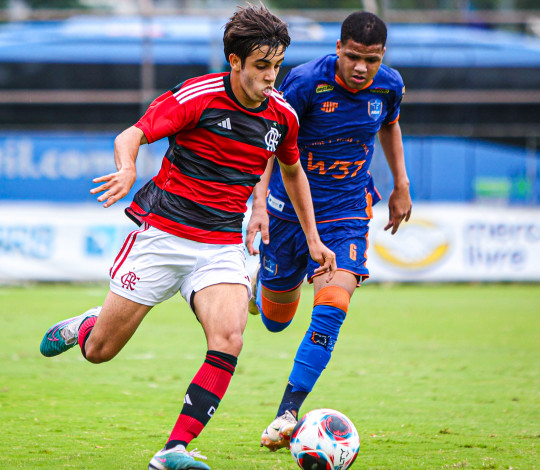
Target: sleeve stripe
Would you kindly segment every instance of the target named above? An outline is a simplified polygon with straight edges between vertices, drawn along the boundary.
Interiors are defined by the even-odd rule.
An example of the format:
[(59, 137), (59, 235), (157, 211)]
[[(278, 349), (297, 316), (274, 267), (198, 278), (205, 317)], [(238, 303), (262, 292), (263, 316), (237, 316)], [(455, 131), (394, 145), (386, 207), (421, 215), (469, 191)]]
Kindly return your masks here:
[(278, 104), (279, 104), (293, 113), (298, 123), (299, 123), (299, 119), (297, 114), (293, 107), (288, 103), (287, 102), (278, 91), (274, 89), (272, 93), (272, 95)]
[(182, 104), (198, 96), (209, 93), (213, 93), (223, 91), (224, 91), (226, 87), (217, 85), (219, 86), (212, 87), (206, 87), (200, 91), (198, 91), (194, 93), (189, 93), (184, 95), (180, 97), (180, 96), (176, 98), (179, 103)]
[(223, 81), (223, 77), (221, 75), (220, 77), (204, 80), (181, 88), (176, 92), (174, 94), (177, 98), (177, 96), (189, 91), (212, 83), (217, 82)]

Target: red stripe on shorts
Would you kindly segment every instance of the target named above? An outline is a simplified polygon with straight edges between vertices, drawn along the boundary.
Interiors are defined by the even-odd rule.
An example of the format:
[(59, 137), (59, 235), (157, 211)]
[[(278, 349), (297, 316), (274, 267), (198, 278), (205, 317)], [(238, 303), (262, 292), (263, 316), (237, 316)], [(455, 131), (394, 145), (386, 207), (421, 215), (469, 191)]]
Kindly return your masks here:
[[(114, 262), (112, 268), (111, 266), (110, 273), (111, 279), (113, 279), (120, 268), (126, 259), (130, 252), (135, 242), (137, 235), (145, 231), (149, 228), (149, 224), (145, 224), (144, 229), (135, 230), (129, 234)], [(116, 264), (124, 252), (124, 255), (121, 260), (119, 264), (115, 267)]]

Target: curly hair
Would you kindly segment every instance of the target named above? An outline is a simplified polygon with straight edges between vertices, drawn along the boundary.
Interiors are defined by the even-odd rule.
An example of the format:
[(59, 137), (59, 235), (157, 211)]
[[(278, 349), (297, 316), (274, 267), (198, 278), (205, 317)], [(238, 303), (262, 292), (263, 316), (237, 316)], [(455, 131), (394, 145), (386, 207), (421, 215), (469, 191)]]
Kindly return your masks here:
[(381, 44), (384, 48), (387, 37), (387, 29), (385, 23), (376, 15), (368, 12), (361, 11), (350, 14), (343, 22), (341, 29), (341, 42), (345, 44), (347, 40), (351, 39), (356, 42), (368, 46)]

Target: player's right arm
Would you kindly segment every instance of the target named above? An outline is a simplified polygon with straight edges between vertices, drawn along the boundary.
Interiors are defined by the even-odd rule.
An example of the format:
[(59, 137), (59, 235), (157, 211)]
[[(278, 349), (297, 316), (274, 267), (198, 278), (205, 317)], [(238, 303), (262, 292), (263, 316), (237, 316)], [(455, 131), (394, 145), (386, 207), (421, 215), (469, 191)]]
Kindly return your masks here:
[(140, 145), (154, 142), (163, 138), (175, 135), (181, 129), (193, 127), (205, 106), (189, 96), (180, 103), (176, 96), (183, 88), (185, 84), (189, 85), (197, 79), (193, 79), (180, 84), (156, 98), (150, 105), (144, 115), (135, 125), (130, 127), (117, 136), (114, 143), (114, 154), (117, 171), (94, 179), (93, 183), (104, 183), (91, 190), (91, 194), (104, 193), (98, 197), (98, 202), (104, 202), (103, 206), (108, 207), (127, 195), (131, 189), (136, 179), (136, 161)]
[(135, 182), (136, 178), (136, 161), (140, 145), (148, 143), (146, 137), (142, 130), (135, 126), (131, 126), (116, 137), (114, 144), (114, 154), (117, 171), (113, 173), (92, 179), (94, 183), (104, 183), (99, 186), (90, 190), (91, 194), (104, 193), (96, 199), (102, 203), (105, 208), (110, 206), (127, 195)]
[(127, 195), (133, 186), (137, 177), (137, 171), (135, 165), (140, 145), (148, 143), (142, 130), (135, 126), (131, 126), (117, 136), (114, 142), (114, 160), (116, 164), (117, 171), (113, 173), (95, 178), (91, 181), (95, 183), (104, 183), (99, 186), (90, 190), (91, 194), (104, 193), (97, 198), (99, 202), (103, 202), (103, 207), (108, 207), (121, 199)]

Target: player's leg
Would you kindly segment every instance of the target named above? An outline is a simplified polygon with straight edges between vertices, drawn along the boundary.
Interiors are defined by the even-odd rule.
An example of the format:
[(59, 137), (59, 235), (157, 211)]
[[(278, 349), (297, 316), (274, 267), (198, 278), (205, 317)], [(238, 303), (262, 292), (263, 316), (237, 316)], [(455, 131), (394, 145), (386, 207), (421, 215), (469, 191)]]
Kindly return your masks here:
[[(169, 297), (174, 293), (168, 285), (162, 290), (150, 280), (155, 269), (159, 269), (154, 262), (156, 246), (152, 245), (161, 232), (145, 224), (141, 229), (136, 230), (129, 234), (111, 270), (110, 290), (102, 307), (95, 307), (73, 318), (59, 322), (51, 327), (44, 336), (40, 348), (43, 355), (50, 357), (65, 352), (79, 342), (83, 355), (91, 362), (98, 363), (110, 360), (119, 352), (133, 334), (144, 317), (153, 305)], [(130, 267), (138, 264), (137, 273), (133, 272)]]
[[(351, 296), (361, 279), (369, 275), (365, 264), (365, 253), (367, 246), (367, 222), (354, 220), (330, 224), (320, 224), (319, 229), (323, 242), (336, 253), (338, 271), (330, 283), (326, 282), (325, 276), (317, 276), (312, 278), (315, 290), (315, 296), (310, 325), (297, 351), (292, 370), (275, 420), (266, 430), (267, 437), (264, 432), (260, 443), (272, 450), (282, 447), (288, 447), (290, 435), (294, 426), (290, 422), (290, 416), (297, 417), (301, 406), (328, 364), (342, 324), (346, 316)], [(308, 276), (312, 276), (316, 265), (311, 262), (308, 268)], [(276, 427), (279, 431), (275, 432)]]
[(279, 219), (270, 215), (270, 244), (264, 245), (261, 241), (260, 252), (260, 267), (258, 272), (255, 296), (257, 306), (264, 324), (269, 331), (278, 332), (286, 328), (292, 321), (298, 307), (301, 290), (301, 285), (306, 274), (306, 269), (309, 252), (300, 224)]
[(148, 312), (152, 307), (138, 303), (109, 291), (102, 307), (101, 313), (94, 319), (89, 318), (82, 323), (79, 329), (78, 340), (82, 353), (87, 360), (96, 364), (108, 361), (115, 357), (133, 335)]
[(58, 323), (49, 328), (42, 341), (40, 348), (42, 354), (48, 357), (57, 355), (70, 349), (78, 343), (85, 358), (92, 363), (100, 363), (112, 359), (123, 347), (131, 337), (151, 307), (139, 304), (128, 299), (123, 298), (110, 291), (101, 307), (95, 307), (78, 316)]
[[(251, 289), (246, 271), (244, 249), (242, 245), (216, 247), (214, 255), (209, 251), (207, 265), (199, 263), (199, 267), (182, 287), (182, 294), (190, 303), (205, 332), (208, 347), (204, 362), (187, 389), (181, 411), (163, 451), (158, 452), (151, 462), (149, 469), (159, 468), (159, 460), (164, 458), (162, 454), (174, 449), (174, 452), (185, 450), (192, 440), (200, 434), (218, 407), (228, 387), (235, 370), (238, 356), (242, 348), (243, 342), (242, 336), (247, 322), (247, 307)], [(169, 468), (208, 468), (205, 464), (191, 459), (189, 464), (198, 466), (172, 466)], [(170, 454), (167, 458), (180, 458), (178, 453)]]

